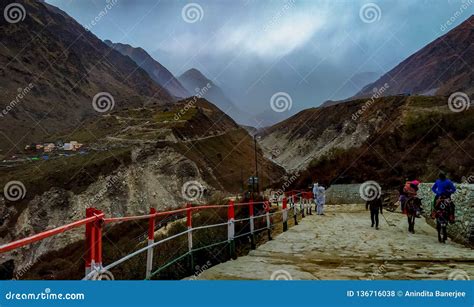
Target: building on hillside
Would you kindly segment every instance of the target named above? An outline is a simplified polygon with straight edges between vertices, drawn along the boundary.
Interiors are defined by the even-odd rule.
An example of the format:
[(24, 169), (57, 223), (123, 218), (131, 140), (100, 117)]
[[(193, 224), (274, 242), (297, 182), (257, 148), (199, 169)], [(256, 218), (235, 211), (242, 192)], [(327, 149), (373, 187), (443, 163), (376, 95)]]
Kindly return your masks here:
[(63, 148), (63, 150), (68, 151), (72, 151), (73, 149), (73, 147), (71, 143), (64, 143)]
[(26, 151), (36, 151), (36, 144), (28, 144), (30, 145), (26, 145), (24, 149)]
[(51, 152), (56, 149), (56, 147), (54, 143), (50, 142), (43, 144), (43, 148), (44, 152)]
[(70, 143), (73, 149), (71, 149), (75, 151), (79, 149), (84, 145), (80, 143), (79, 143), (76, 141), (70, 141)]

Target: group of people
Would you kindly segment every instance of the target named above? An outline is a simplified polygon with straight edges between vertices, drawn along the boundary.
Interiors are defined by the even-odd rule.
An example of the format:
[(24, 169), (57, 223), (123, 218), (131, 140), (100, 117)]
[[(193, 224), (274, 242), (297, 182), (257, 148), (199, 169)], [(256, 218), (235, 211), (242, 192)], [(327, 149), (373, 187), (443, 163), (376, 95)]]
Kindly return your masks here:
[[(435, 195), (431, 210), (431, 218), (436, 219), (436, 223), (438, 234), (438, 239), (440, 243), (445, 243), (447, 239), (447, 227), (448, 223), (453, 223), (455, 219), (455, 206), (451, 199), (451, 195), (457, 191), (452, 181), (448, 179), (444, 173), (440, 173), (438, 178), (431, 189)], [(423, 208), (421, 201), (417, 194), (419, 189), (420, 181), (416, 180), (407, 180), (399, 189), (401, 209), (403, 213), (407, 215), (408, 229), (409, 233), (415, 233), (415, 219), (421, 217)], [(383, 203), (380, 193), (378, 196), (366, 202), (366, 209), (370, 210), (371, 226), (379, 230), (379, 213), (383, 215)], [(324, 215), (325, 195), (325, 187), (314, 182), (312, 190), (313, 195), (316, 206), (316, 211), (318, 215)]]
[[(451, 195), (456, 191), (456, 189), (452, 181), (448, 179), (444, 173), (440, 173), (438, 178), (431, 189), (435, 196), (431, 208), (431, 218), (436, 219), (436, 223), (438, 235), (438, 241), (441, 243), (445, 243), (447, 239), (447, 224), (454, 222), (455, 210), (455, 206), (451, 199)], [(399, 191), (400, 195), (399, 201), (400, 200), (402, 212), (407, 215), (408, 225), (408, 231), (414, 234), (415, 219), (421, 217), (422, 209), (421, 199), (417, 196), (420, 182), (416, 179), (411, 181), (407, 181)]]

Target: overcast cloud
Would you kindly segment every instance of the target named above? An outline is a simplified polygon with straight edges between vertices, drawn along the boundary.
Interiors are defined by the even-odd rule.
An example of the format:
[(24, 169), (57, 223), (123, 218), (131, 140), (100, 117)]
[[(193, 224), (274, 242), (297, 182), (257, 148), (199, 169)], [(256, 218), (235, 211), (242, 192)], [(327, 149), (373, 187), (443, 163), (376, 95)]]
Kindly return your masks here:
[[(442, 34), (441, 26), (459, 9), (463, 2), (446, 0), (428, 1), (391, 0), (383, 1), (319, 1), (213, 0), (180, 1), (162, 0), (116, 0), (117, 4), (90, 30), (100, 38), (142, 47), (177, 76), (191, 68), (197, 68), (221, 87), (235, 103), (243, 109), (255, 113), (268, 112), (270, 97), (276, 92), (287, 92), (292, 98), (293, 104), (290, 110), (275, 115), (284, 118), (303, 109), (317, 106), (327, 100), (344, 99), (358, 91), (357, 78), (362, 73), (372, 72), (380, 75), (388, 71), (405, 58)], [(84, 25), (88, 25), (106, 5), (106, 0), (77, 1), (47, 0), (52, 4), (58, 6)], [(197, 22), (189, 23), (183, 17), (183, 6), (194, 2), (200, 9)], [(362, 7), (373, 2), (379, 9), (373, 22), (364, 22), (360, 15)], [(469, 17), (474, 11), (472, 5), (448, 30)]]

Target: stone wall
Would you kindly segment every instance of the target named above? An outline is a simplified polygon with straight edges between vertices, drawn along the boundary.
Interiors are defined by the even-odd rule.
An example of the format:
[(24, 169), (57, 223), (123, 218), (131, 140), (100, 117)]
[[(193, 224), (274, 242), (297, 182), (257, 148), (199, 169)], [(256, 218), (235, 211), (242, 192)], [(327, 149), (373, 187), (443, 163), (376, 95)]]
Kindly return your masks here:
[[(474, 184), (455, 184), (457, 191), (453, 194), (452, 199), (456, 206), (456, 222), (453, 224), (449, 224), (448, 229), (448, 233), (449, 237), (458, 242), (465, 244), (474, 245)], [(435, 227), (435, 221), (430, 218), (431, 209), (434, 197), (434, 195), (431, 190), (433, 183), (425, 183), (420, 185), (420, 189), (418, 194), (422, 201), (425, 213), (425, 217), (428, 223), (434, 227)]]
[(326, 204), (349, 204), (366, 203), (360, 196), (359, 192), (360, 184), (335, 184), (330, 186), (326, 192)]

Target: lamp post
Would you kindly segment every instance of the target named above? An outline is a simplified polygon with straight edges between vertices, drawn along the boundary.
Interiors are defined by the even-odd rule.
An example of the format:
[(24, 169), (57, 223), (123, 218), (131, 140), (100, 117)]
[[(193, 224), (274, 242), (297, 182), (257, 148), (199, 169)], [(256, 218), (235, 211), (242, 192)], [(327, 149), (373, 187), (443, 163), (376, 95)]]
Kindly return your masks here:
[(255, 163), (255, 176), (253, 181), (256, 185), (256, 189), (257, 193), (259, 193), (258, 168), (257, 150), (257, 140), (261, 139), (260, 138), (260, 136), (257, 136), (255, 133), (254, 138), (254, 145)]

